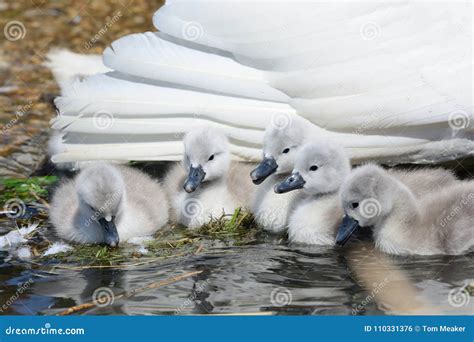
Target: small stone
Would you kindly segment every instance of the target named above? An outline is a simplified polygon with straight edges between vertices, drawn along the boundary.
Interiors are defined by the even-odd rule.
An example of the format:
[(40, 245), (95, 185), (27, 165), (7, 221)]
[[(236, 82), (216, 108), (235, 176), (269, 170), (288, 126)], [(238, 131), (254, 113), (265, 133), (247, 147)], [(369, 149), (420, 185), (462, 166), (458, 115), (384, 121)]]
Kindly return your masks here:
[(82, 19), (82, 17), (78, 15), (76, 16), (72, 19), (70, 23), (75, 25), (80, 23)]
[(15, 160), (22, 165), (31, 166), (36, 163), (35, 162), (33, 158), (30, 154), (19, 154), (15, 156)]
[(5, 87), (0, 87), (0, 94), (5, 94), (12, 93), (18, 90), (20, 88), (17, 86), (3, 86)]

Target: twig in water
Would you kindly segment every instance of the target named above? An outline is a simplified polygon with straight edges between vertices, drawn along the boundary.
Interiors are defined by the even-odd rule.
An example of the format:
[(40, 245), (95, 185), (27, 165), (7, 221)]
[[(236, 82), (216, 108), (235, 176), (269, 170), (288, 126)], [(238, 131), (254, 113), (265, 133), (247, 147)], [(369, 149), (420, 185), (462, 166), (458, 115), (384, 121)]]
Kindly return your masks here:
[(194, 254), (196, 255), (200, 253), (204, 248), (205, 247), (201, 244), (197, 249)]
[[(139, 293), (141, 293), (147, 290), (159, 288), (182, 280), (198, 274), (202, 273), (202, 271), (194, 271), (166, 279), (162, 281), (152, 283), (138, 288), (115, 296), (115, 299), (127, 298)], [(99, 298), (95, 301), (74, 306), (67, 309), (57, 314), (59, 316), (63, 316), (68, 315), (91, 308), (95, 307), (99, 304), (107, 303), (108, 298), (105, 296)]]

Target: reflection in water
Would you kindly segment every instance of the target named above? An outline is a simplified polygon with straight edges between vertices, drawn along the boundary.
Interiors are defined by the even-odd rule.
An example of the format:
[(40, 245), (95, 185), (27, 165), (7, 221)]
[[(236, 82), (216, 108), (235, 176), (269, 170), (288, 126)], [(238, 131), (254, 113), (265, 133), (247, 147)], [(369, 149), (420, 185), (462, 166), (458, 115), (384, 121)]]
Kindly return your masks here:
[(374, 251), (369, 243), (355, 242), (350, 249), (291, 246), (264, 239), (258, 243), (244, 246), (224, 247), (211, 247), (210, 243), (205, 253), (178, 260), (169, 260), (122, 269), (107, 268), (101, 269), (64, 269), (47, 267), (22, 263), (2, 262), (0, 302), (4, 303), (16, 293), (19, 284), (32, 278), (34, 282), (1, 314), (53, 314), (71, 306), (90, 301), (96, 288), (108, 287), (117, 295), (184, 272), (200, 270), (202, 273), (167, 286), (137, 294), (125, 299), (118, 299), (111, 305), (86, 312), (90, 314), (124, 315), (148, 315), (161, 314), (172, 315), (241, 313), (246, 314), (266, 313), (283, 314), (330, 314), (353, 315), (408, 313), (422, 313), (473, 314), (474, 299), (459, 307), (454, 307), (449, 301), (450, 291), (463, 286), (474, 278), (473, 255), (453, 257), (448, 256), (432, 257), (393, 257)]
[[(83, 303), (90, 302), (95, 290), (101, 288), (109, 288), (113, 293), (117, 294), (122, 293), (128, 289), (126, 278), (122, 270), (110, 269), (86, 269), (77, 271), (57, 269), (55, 271), (58, 275), (50, 277), (53, 279), (43, 278), (36, 282), (32, 289), (35, 294), (47, 297), (53, 297), (59, 300), (59, 303), (63, 302), (67, 307)], [(126, 314), (123, 310), (120, 301), (115, 305), (111, 305), (102, 313), (103, 308), (98, 308), (90, 312), (96, 314), (106, 313), (111, 314)], [(64, 308), (64, 305), (56, 305), (47, 308), (56, 312), (56, 308)], [(44, 312), (48, 314), (53, 312)]]
[(457, 305), (453, 296), (458, 288), (462, 290), (466, 284), (470, 284), (474, 277), (473, 259), (472, 255), (427, 257), (418, 256), (404, 257), (387, 255), (376, 250), (372, 245), (364, 243), (358, 243), (348, 250), (347, 256), (350, 267), (359, 283), (365, 288), (371, 298), (388, 313), (395, 314), (423, 314), (427, 315), (440, 314), (465, 314), (470, 315), (474, 314), (474, 302), (470, 302), (469, 293), (462, 293), (466, 296), (462, 305)]

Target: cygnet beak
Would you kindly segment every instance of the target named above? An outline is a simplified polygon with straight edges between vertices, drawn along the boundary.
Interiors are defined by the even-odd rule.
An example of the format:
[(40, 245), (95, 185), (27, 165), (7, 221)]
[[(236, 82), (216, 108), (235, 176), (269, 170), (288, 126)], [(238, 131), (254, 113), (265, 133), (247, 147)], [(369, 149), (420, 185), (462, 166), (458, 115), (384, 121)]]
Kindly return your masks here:
[(358, 221), (346, 214), (343, 219), (338, 231), (336, 238), (336, 244), (343, 247), (357, 229), (360, 228)]
[(274, 188), (275, 193), (281, 194), (284, 193), (298, 189), (299, 189), (303, 188), (306, 182), (305, 181), (301, 174), (297, 172), (295, 172), (289, 176), (282, 182), (280, 184), (276, 184)]
[(262, 161), (250, 174), (252, 180), (254, 184), (261, 184), (265, 179), (276, 171), (278, 167), (278, 165), (273, 157), (265, 157)]
[(188, 193), (194, 192), (200, 185), (204, 179), (204, 178), (206, 174), (203, 169), (201, 165), (199, 165), (196, 167), (191, 166), (190, 169), (189, 173), (184, 185), (184, 190)]
[(119, 243), (119, 237), (117, 229), (114, 221), (115, 217), (110, 217), (110, 220), (108, 220), (109, 217), (105, 218), (101, 218), (98, 220), (100, 224), (104, 231), (104, 235), (105, 241), (106, 244), (112, 247), (117, 247)]

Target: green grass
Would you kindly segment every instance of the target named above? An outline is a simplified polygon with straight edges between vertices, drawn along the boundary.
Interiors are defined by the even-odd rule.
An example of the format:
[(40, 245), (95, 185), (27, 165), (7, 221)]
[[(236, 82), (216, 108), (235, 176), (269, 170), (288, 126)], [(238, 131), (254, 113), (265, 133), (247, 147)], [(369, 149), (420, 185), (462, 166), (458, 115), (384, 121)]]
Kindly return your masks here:
[(235, 244), (243, 244), (254, 240), (257, 232), (256, 225), (253, 217), (254, 216), (238, 207), (232, 215), (223, 214), (220, 218), (213, 218), (206, 224), (197, 229), (193, 230), (187, 229), (184, 234), (189, 237), (204, 237), (224, 241), (231, 242)]
[(111, 266), (125, 264), (133, 264), (139, 262), (140, 259), (167, 258), (179, 257), (194, 253), (199, 245), (200, 239), (181, 238), (177, 240), (159, 240), (157, 239), (149, 241), (144, 244), (148, 252), (144, 255), (138, 252), (135, 245), (123, 245), (118, 248), (114, 248), (102, 245), (82, 245), (76, 244), (72, 246), (75, 248), (67, 252), (39, 258), (42, 261), (47, 261), (54, 260), (61, 264), (69, 264), (83, 266)]
[(117, 265), (130, 259), (129, 253), (124, 253), (122, 249), (118, 248), (113, 248), (101, 245), (73, 245), (74, 249), (70, 251), (49, 256), (38, 258), (43, 261), (55, 260), (63, 264), (72, 264), (84, 266), (115, 265)]
[[(35, 232), (37, 238), (32, 238), (28, 243), (39, 261), (54, 260), (61, 264), (71, 264), (85, 267), (106, 265), (110, 266), (124, 264), (132, 264), (139, 259), (180, 257), (202, 251), (212, 246), (216, 239), (232, 245), (241, 245), (254, 241), (257, 231), (253, 216), (249, 213), (239, 208), (233, 214), (211, 219), (208, 223), (197, 229), (192, 230), (181, 226), (172, 226), (159, 232), (153, 240), (145, 242), (146, 254), (139, 253), (134, 245), (124, 245), (119, 248), (112, 248), (100, 245), (73, 245), (74, 249), (67, 252), (45, 257), (41, 256), (42, 252), (52, 243), (39, 232)], [(20, 200), (27, 204), (39, 203), (45, 205), (48, 197), (48, 188), (59, 179), (55, 176), (46, 176), (42, 177), (33, 177), (26, 179), (18, 179), (6, 178), (0, 179), (0, 205), (2, 206), (8, 201), (14, 199)], [(34, 218), (41, 221), (47, 220), (46, 213), (42, 211), (40, 217)]]
[(42, 177), (31, 177), (27, 179), (5, 178), (0, 178), (0, 205), (4, 205), (8, 201), (12, 199), (19, 199), (27, 203), (37, 202), (38, 198), (45, 199), (48, 197), (48, 187), (58, 181), (58, 177), (54, 176), (44, 176)]
[(40, 258), (40, 260), (55, 260), (62, 264), (71, 264), (85, 267), (98, 266), (108, 266), (137, 263), (143, 258), (144, 260), (156, 258), (176, 258), (194, 254), (210, 247), (215, 239), (234, 245), (245, 244), (255, 240), (257, 230), (252, 215), (239, 208), (231, 215), (226, 215), (213, 219), (208, 223), (197, 229), (193, 230), (178, 226), (160, 231), (154, 239), (143, 243), (148, 252), (143, 255), (136, 251), (135, 245), (124, 245), (118, 248), (99, 245), (73, 245), (74, 249), (68, 252)]
[[(181, 226), (172, 226), (159, 232), (155, 239), (145, 242), (146, 252), (144, 256), (132, 245), (124, 245), (119, 248), (112, 248), (100, 245), (73, 245), (73, 250), (51, 256), (41, 257), (42, 253), (51, 243), (41, 231), (35, 231), (28, 243), (39, 261), (55, 260), (61, 264), (71, 264), (88, 266), (129, 264), (139, 258), (169, 258), (192, 254), (206, 249), (213, 244), (214, 239), (236, 245), (245, 244), (255, 240), (257, 230), (252, 215), (239, 208), (232, 214), (210, 219), (210, 222), (197, 229), (192, 230)], [(47, 207), (48, 189), (51, 185), (58, 181), (58, 176), (44, 176), (25, 179), (0, 178), (0, 208), (13, 199), (23, 201), (26, 205), (41, 204), (43, 208)], [(44, 223), (47, 219), (47, 213), (44, 208), (35, 219)]]

